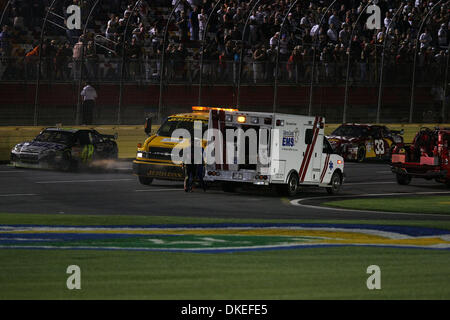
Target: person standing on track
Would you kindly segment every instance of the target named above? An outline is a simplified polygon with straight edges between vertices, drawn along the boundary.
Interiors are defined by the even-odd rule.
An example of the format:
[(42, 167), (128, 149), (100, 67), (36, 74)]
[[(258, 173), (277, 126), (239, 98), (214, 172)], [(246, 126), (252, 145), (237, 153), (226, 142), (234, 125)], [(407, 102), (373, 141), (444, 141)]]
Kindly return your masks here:
[[(184, 190), (187, 192), (192, 192), (193, 188), (194, 179), (197, 178), (203, 190), (206, 192), (206, 184), (203, 179), (204, 174), (203, 153), (203, 149), (201, 140), (196, 139), (192, 136), (189, 146), (185, 147), (183, 154), (183, 166), (185, 179), (184, 180)], [(197, 157), (195, 156), (197, 152)]]
[(95, 105), (95, 101), (97, 97), (97, 93), (95, 89), (88, 83), (87, 82), (81, 93), (82, 98), (83, 96), (82, 115), (82, 124), (85, 125), (91, 125), (93, 122), (93, 117)]

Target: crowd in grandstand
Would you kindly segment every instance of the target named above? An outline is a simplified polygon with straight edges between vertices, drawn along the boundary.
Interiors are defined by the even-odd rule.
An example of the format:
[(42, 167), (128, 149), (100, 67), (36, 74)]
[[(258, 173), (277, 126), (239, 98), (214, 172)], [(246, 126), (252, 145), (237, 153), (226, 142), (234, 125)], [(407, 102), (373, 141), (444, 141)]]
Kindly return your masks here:
[[(57, 0), (48, 17), (44, 40), (41, 48), (40, 35), (43, 21), (52, 0), (33, 1), (13, 0), (6, 13), (0, 29), (0, 79), (35, 78), (37, 71), (36, 65), (40, 54), (42, 78), (58, 80), (78, 79), (82, 66), (85, 79), (116, 79), (121, 73), (122, 58), (125, 62), (124, 77), (133, 80), (157, 80), (160, 74), (162, 51), (166, 54), (166, 76), (168, 80), (195, 81), (200, 74), (200, 61), (203, 49), (203, 74), (206, 79), (217, 81), (238, 81), (239, 65), (242, 59), (242, 78), (255, 83), (273, 81), (275, 75), (277, 51), (279, 55), (279, 77), (285, 81), (305, 82), (315, 75), (315, 81), (340, 82), (346, 79), (348, 57), (350, 60), (350, 77), (352, 81), (375, 83), (379, 79), (383, 48), (386, 79), (401, 82), (411, 80), (416, 40), (419, 39), (417, 60), (418, 80), (434, 82), (443, 80), (447, 64), (449, 36), (449, 7), (444, 0), (436, 6), (438, 0), (382, 0), (376, 1), (381, 10), (382, 19), (380, 28), (372, 30), (365, 25), (369, 16), (365, 11), (370, 0), (339, 0), (328, 10), (332, 0), (297, 1), (295, 5), (293, 0), (223, 0), (216, 6), (218, 0), (100, 0), (87, 24), (87, 31), (66, 29), (64, 21), (69, 17), (66, 8), (73, 3), (81, 7), (83, 27), (96, 0)], [(164, 31), (171, 9), (175, 7), (175, 15), (169, 23), (167, 40), (163, 49)], [(424, 17), (433, 9), (428, 19), (420, 30)]]

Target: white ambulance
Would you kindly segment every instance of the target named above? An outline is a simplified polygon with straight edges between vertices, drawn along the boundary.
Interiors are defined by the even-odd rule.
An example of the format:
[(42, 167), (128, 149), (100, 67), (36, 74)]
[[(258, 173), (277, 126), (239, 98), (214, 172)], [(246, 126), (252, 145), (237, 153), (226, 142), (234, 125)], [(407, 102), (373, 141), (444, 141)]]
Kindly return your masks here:
[(206, 163), (205, 180), (210, 182), (221, 181), (224, 191), (232, 191), (240, 183), (247, 183), (266, 186), (274, 185), (280, 193), (290, 196), (295, 196), (299, 186), (313, 186), (324, 187), (331, 195), (339, 192), (344, 180), (344, 158), (334, 153), (330, 144), (324, 135), (324, 129), (325, 119), (321, 117), (313, 117), (274, 113), (265, 113), (237, 111), (211, 110), (208, 125), (208, 143), (204, 153)]

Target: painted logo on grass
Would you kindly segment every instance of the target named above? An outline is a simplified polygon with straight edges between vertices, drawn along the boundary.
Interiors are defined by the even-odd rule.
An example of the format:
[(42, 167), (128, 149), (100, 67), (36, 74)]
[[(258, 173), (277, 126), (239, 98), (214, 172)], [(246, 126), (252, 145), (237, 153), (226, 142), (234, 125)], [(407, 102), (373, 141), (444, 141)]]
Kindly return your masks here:
[(206, 224), (202, 225), (164, 225), (142, 226), (85, 226), (75, 227), (53, 226), (12, 226), (0, 225), (0, 248), (7, 249), (66, 249), (89, 250), (132, 250), (155, 251), (193, 252), (211, 253), (258, 250), (295, 249), (317, 247), (342, 246), (374, 246), (404, 248), (439, 249), (450, 250), (450, 231), (437, 229), (396, 226), (335, 224)]

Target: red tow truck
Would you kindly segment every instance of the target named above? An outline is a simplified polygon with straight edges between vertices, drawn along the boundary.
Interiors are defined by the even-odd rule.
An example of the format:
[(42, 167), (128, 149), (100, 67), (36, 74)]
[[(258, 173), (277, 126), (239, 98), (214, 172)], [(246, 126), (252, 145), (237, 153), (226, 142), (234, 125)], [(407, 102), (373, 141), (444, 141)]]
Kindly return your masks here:
[(450, 128), (441, 129), (437, 128), (433, 130), (426, 128), (421, 128), (411, 144), (405, 144), (397, 145), (393, 151), (391, 162), (391, 171), (396, 174), (397, 182), (401, 185), (407, 185), (411, 182), (412, 178), (423, 178), (429, 180), (433, 179), (437, 182), (447, 184), (450, 188), (450, 151), (449, 147), (450, 141)]

